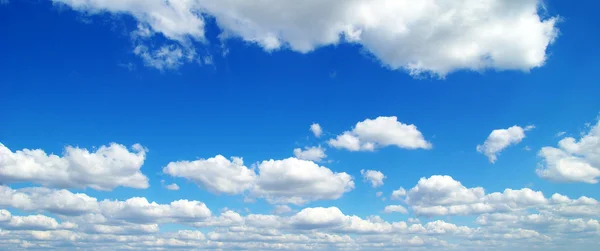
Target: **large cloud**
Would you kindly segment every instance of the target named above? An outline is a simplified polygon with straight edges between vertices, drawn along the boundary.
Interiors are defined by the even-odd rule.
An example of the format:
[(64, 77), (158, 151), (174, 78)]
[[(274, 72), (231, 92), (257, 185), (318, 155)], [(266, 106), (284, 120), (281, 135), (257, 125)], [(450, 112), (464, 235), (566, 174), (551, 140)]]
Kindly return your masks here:
[(41, 149), (30, 150), (28, 149), (18, 150), (14, 152), (0, 143), (0, 182), (6, 183), (29, 182), (51, 187), (70, 188), (90, 188), (98, 190), (111, 190), (119, 186), (138, 188), (148, 188), (148, 178), (141, 173), (140, 169), (144, 162), (146, 155), (146, 151), (140, 144), (134, 144), (131, 152), (123, 145), (113, 143), (107, 146), (101, 146), (95, 151), (91, 152), (85, 149), (69, 146), (65, 147), (63, 157), (52, 154), (48, 155)]
[(571, 137), (567, 137), (558, 142), (558, 148), (552, 147), (543, 147), (538, 154), (543, 158), (543, 162), (537, 170), (537, 174), (543, 178), (559, 182), (581, 182), (593, 184), (599, 183), (600, 175), (600, 120), (596, 125), (592, 127), (588, 133), (580, 138), (579, 141)]
[(476, 147), (477, 151), (486, 155), (491, 163), (495, 163), (497, 159), (497, 155), (503, 150), (511, 145), (515, 145), (521, 142), (525, 137), (525, 132), (530, 130), (534, 128), (534, 126), (528, 126), (524, 128), (517, 126), (513, 126), (507, 129), (499, 129), (493, 130), (486, 140), (483, 144)]
[(399, 122), (395, 116), (387, 117), (380, 116), (375, 119), (367, 119), (356, 124), (352, 131), (347, 131), (333, 139), (331, 139), (327, 142), (333, 147), (346, 149), (350, 151), (372, 151), (377, 148), (389, 146), (396, 146), (400, 148), (411, 149), (429, 149), (433, 146), (429, 142), (425, 140), (422, 134), (415, 125), (410, 125)]
[[(225, 0), (220, 1), (204, 0), (180, 0), (158, 1), (134, 0), (53, 0), (53, 2), (66, 4), (76, 10), (92, 14), (106, 12), (132, 15), (140, 26), (138, 33), (149, 37), (154, 33), (160, 33), (171, 40), (177, 41), (184, 47), (191, 47), (189, 41), (205, 41), (205, 24), (204, 15), (212, 16), (221, 30), (220, 38), (236, 37), (257, 44), (268, 51), (284, 48), (303, 53), (325, 46), (346, 42), (358, 44), (378, 58), (385, 65), (393, 69), (404, 69), (415, 75), (425, 72), (431, 72), (442, 76), (449, 72), (460, 69), (480, 70), (485, 68), (527, 70), (542, 66), (547, 59), (546, 48), (557, 37), (556, 18), (542, 18), (538, 13), (541, 2), (537, 0), (510, 1), (498, 0), (481, 1), (477, 0), (465, 0), (449, 1), (441, 0), (421, 1), (399, 0), (295, 1), (287, 0), (247, 1)], [(162, 67), (169, 65), (154, 63)]]

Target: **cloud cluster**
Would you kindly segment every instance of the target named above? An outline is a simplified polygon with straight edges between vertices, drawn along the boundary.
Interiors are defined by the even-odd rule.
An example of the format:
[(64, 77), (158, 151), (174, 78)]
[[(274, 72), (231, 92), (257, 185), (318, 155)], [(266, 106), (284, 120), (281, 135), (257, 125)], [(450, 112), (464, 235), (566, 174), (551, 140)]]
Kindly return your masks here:
[(163, 168), (163, 172), (172, 176), (185, 178), (192, 181), (214, 193), (238, 194), (247, 193), (250, 197), (263, 198), (274, 204), (295, 204), (299, 205), (316, 200), (335, 200), (354, 188), (354, 182), (352, 177), (344, 172), (338, 173), (332, 171), (311, 161), (294, 158), (290, 158), (282, 160), (266, 160), (257, 165), (256, 171), (245, 166), (241, 158), (234, 157), (231, 161), (220, 155), (216, 157), (191, 161), (172, 162)]
[[(205, 37), (205, 16), (213, 17), (221, 31), (219, 39), (236, 38), (258, 45), (268, 52), (283, 48), (302, 53), (310, 52), (320, 47), (344, 43), (358, 44), (377, 58), (386, 66), (392, 69), (403, 69), (414, 75), (429, 73), (441, 76), (458, 69), (480, 70), (491, 68), (501, 70), (529, 70), (543, 65), (547, 58), (546, 49), (558, 35), (557, 17), (544, 18), (537, 12), (542, 2), (538, 0), (508, 1), (498, 0), (485, 1), (469, 0), (446, 1), (440, 0), (417, 2), (406, 0), (391, 1), (384, 0), (312, 1), (281, 1), (275, 0), (252, 2), (228, 0), (219, 1), (193, 0), (146, 1), (142, 0), (52, 0), (87, 14), (109, 13), (130, 15), (139, 23), (137, 32), (148, 37), (158, 33), (170, 40), (178, 42), (183, 48), (192, 48), (192, 41), (208, 43)], [(160, 68), (176, 66), (171, 57), (178, 49), (170, 49), (164, 57), (160, 56), (165, 47), (160, 47), (158, 52), (140, 53), (148, 65)], [(157, 63), (162, 58), (166, 63)]]

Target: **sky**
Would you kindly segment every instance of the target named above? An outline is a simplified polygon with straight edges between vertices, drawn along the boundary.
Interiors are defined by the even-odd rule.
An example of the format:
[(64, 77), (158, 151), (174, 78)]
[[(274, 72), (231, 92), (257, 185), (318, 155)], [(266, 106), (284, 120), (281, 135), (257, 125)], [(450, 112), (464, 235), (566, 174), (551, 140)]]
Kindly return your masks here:
[(595, 30), (600, 23), (595, 0), (576, 5), (567, 1), (443, 0), (416, 1), (402, 0), (295, 1), (125, 0), (0, 0), (0, 248), (4, 250), (503, 250), (595, 250), (600, 244), (600, 87), (595, 80), (600, 36)]

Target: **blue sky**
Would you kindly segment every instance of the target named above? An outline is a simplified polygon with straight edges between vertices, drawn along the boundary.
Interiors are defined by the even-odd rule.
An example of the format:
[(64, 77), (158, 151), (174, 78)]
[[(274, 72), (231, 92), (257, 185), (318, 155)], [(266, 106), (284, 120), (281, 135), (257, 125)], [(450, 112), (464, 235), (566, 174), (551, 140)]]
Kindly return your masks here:
[[(415, 201), (438, 198), (435, 191), (410, 192), (421, 180), (446, 175), (451, 177), (436, 182), (458, 181), (466, 188), (484, 187), (486, 193), (527, 188), (541, 192), (548, 199), (557, 192), (574, 200), (583, 196), (600, 199), (597, 179), (599, 143), (589, 143), (599, 139), (600, 88), (594, 78), (600, 37), (594, 31), (600, 20), (593, 12), (597, 3), (590, 1), (583, 7), (562, 1), (545, 1), (543, 9), (538, 1), (504, 6), (541, 18), (541, 22), (556, 18), (551, 26), (556, 35), (539, 32), (544, 27), (506, 26), (519, 18), (498, 13), (497, 21), (507, 34), (484, 33), (503, 43), (487, 48), (483, 40), (452, 30), (454, 38), (443, 34), (410, 43), (425, 28), (406, 22), (413, 33), (392, 41), (385, 39), (386, 24), (365, 25), (358, 41), (348, 32), (338, 41), (321, 40), (319, 28), (287, 26), (284, 19), (276, 29), (280, 46), (273, 48), (272, 38), (259, 32), (273, 28), (261, 24), (278, 20), (272, 12), (250, 13), (250, 7), (194, 1), (202, 15), (170, 20), (177, 25), (165, 28), (145, 15), (154, 11), (168, 17), (178, 0), (165, 7), (159, 3), (143, 7), (132, 1), (125, 7), (95, 0), (10, 1), (0, 5), (0, 107), (0, 142), (10, 151), (0, 154), (0, 182), (15, 191), (33, 186), (67, 190), (103, 200), (121, 200), (139, 196), (163, 205), (179, 199), (204, 202), (215, 218), (224, 207), (238, 212), (245, 217), (251, 214), (271, 215), (276, 203), (266, 200), (266, 191), (252, 202), (245, 200), (258, 185), (252, 183), (244, 193), (228, 194), (210, 191), (200, 178), (207, 174), (197, 168), (186, 178), (167, 174), (162, 169), (172, 162), (236, 156), (243, 158), (244, 166), (257, 174), (261, 161), (294, 158), (294, 148), (321, 146), (327, 158), (290, 168), (299, 170), (309, 163), (352, 176), (353, 186), (335, 198), (311, 199), (301, 204), (287, 203), (293, 211), (281, 216), (297, 220), (307, 212), (335, 215), (335, 211), (314, 212), (306, 209), (339, 209), (346, 216), (355, 215), (364, 219), (376, 214), (389, 223), (418, 217), (421, 225), (438, 220), (485, 231), (475, 220), (497, 212), (525, 218), (524, 209), (455, 215), (419, 215), (415, 207), (424, 206)], [(56, 181), (39, 170), (27, 175), (18, 173), (33, 165), (15, 157), (20, 149), (36, 149), (62, 156), (67, 145), (91, 151), (113, 142), (128, 147), (138, 143), (147, 149), (141, 165), (136, 166), (148, 180), (147, 188), (134, 188), (125, 181), (105, 190), (91, 188), (94, 178)], [(394, 128), (377, 127), (355, 137), (381, 145), (372, 151), (352, 151), (332, 145), (330, 140), (356, 127), (359, 122), (395, 115), (399, 124), (415, 126), (420, 138), (432, 144), (430, 149), (411, 149), (394, 145), (411, 139), (407, 136), (392, 137)], [(575, 159), (593, 169), (586, 178), (540, 176), (535, 169), (551, 167), (551, 157), (542, 153), (544, 147), (560, 148), (557, 143), (567, 136), (581, 143), (576, 150), (563, 149), (566, 161)], [(523, 132), (524, 136), (500, 136), (511, 142), (501, 146), (495, 164), (475, 149), (494, 131), (516, 127), (536, 126)], [(527, 238), (538, 247), (564, 251), (562, 234), (520, 222), (510, 225), (494, 233), (527, 229), (545, 237)], [(429, 47), (452, 45), (465, 39), (481, 44), (481, 55), (448, 57)], [(214, 226), (156, 221), (159, 231), (142, 235), (157, 238), (185, 228), (201, 232), (209, 241)], [(60, 223), (80, 221), (46, 209), (30, 210), (16, 206), (14, 199), (4, 199), (0, 206), (14, 215), (50, 215)], [(385, 237), (422, 238), (426, 244), (442, 240), (477, 249), (472, 239), (464, 239), (457, 233), (440, 236), (386, 233)], [(552, 215), (549, 205), (528, 207), (536, 214), (597, 223), (600, 209), (597, 202), (589, 207), (593, 214)], [(376, 170), (386, 175), (382, 186), (375, 188), (360, 175), (362, 170)], [(600, 225), (590, 232), (576, 232), (584, 246), (600, 241)], [(67, 164), (67, 171), (78, 168), (89, 170), (108, 168), (109, 163)], [(259, 28), (229, 23), (230, 11), (248, 15), (245, 20)], [(314, 227), (313, 231), (364, 238), (359, 234)], [(409, 191), (407, 197), (393, 202), (389, 196), (401, 187)], [(409, 214), (383, 212), (388, 205), (403, 205)], [(202, 37), (186, 26), (198, 20), (204, 22)], [(230, 246), (225, 239), (224, 248), (258, 249), (259, 241), (248, 241), (250, 246)], [(411, 73), (407, 60), (421, 61), (420, 74)], [(324, 132), (317, 138), (308, 128), (317, 122)], [(36, 230), (7, 225), (10, 234)], [(498, 6), (471, 10), (493, 13), (502, 12)], [(161, 48), (169, 48), (170, 58), (155, 56)], [(33, 238), (22, 241), (34, 246), (47, 243)], [(286, 249), (302, 249), (306, 246), (284, 242)], [(7, 249), (19, 249), (8, 242), (8, 236), (0, 241)], [(100, 179), (118, 179), (119, 169)], [(181, 189), (170, 191), (164, 185), (176, 183)], [(582, 165), (562, 166), (576, 173)], [(529, 59), (529, 53), (542, 53), (542, 58)], [(308, 234), (298, 230), (282, 229), (292, 234)], [(539, 42), (541, 36), (551, 36), (553, 41)], [(308, 13), (296, 22), (313, 20)], [(54, 240), (50, 244), (64, 247), (64, 241)], [(42, 168), (50, 168), (47, 162), (37, 160)], [(352, 242), (354, 249), (370, 249)], [(503, 250), (507, 246), (500, 245), (489, 250)], [(341, 248), (333, 244), (318, 249)], [(381, 137), (395, 143), (383, 144)], [(150, 29), (152, 35), (138, 35)], [(505, 241), (491, 237), (485, 241)], [(332, 3), (330, 8), (345, 8)], [(115, 220), (104, 225), (119, 225)], [(440, 202), (432, 206), (450, 206)], [(438, 248), (452, 250), (452, 245)], [(135, 232), (126, 236), (140, 237)]]

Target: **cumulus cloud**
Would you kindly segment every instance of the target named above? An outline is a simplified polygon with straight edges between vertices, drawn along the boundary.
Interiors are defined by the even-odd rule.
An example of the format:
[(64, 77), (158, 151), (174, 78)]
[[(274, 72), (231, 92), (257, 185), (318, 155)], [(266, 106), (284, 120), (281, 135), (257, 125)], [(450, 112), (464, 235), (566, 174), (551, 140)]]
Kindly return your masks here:
[(368, 119), (357, 123), (351, 131), (347, 131), (328, 141), (328, 144), (333, 147), (345, 149), (351, 151), (372, 151), (377, 148), (389, 146), (395, 146), (406, 149), (430, 149), (432, 144), (425, 140), (422, 134), (415, 125), (410, 125), (399, 122), (395, 116), (385, 117), (380, 116), (375, 119)]
[(201, 159), (193, 161), (186, 161), (170, 162), (167, 166), (163, 168), (163, 172), (174, 177), (178, 177), (185, 178), (194, 182), (200, 186), (214, 193), (239, 194), (250, 188), (255, 180), (256, 176), (254, 171), (244, 166), (242, 158), (234, 157), (230, 160), (221, 155), (207, 159)]
[(243, 2), (231, 0), (219, 1), (199, 0), (195, 1), (177, 0), (148, 2), (143, 0), (132, 0), (125, 2), (118, 0), (52, 0), (88, 14), (108, 13), (132, 15), (142, 28), (149, 30), (151, 34), (157, 33), (190, 48), (190, 41), (208, 42), (205, 38), (205, 16), (213, 17), (221, 31), (219, 39), (236, 38), (256, 44), (267, 51), (285, 48), (304, 54), (320, 47), (344, 43), (356, 43), (380, 60), (382, 64), (392, 69), (403, 69), (414, 75), (429, 73), (441, 76), (458, 69), (480, 70), (491, 68), (501, 70), (529, 70), (543, 65), (547, 58), (546, 49), (558, 36), (557, 17), (545, 18), (538, 14), (540, 0), (509, 1), (495, 0), (483, 2), (472, 0), (446, 1), (438, 0), (425, 2), (376, 0), (324, 1), (277, 1)]
[(544, 160), (536, 170), (538, 176), (552, 181), (561, 182), (580, 182), (592, 184), (597, 184), (600, 177), (600, 120), (596, 125), (590, 128), (589, 132), (581, 137), (578, 142), (575, 138), (567, 137), (558, 142), (558, 148), (552, 147), (542, 147), (538, 155)]
[(112, 143), (107, 146), (102, 146), (92, 152), (81, 148), (69, 146), (65, 147), (63, 156), (48, 154), (40, 149), (28, 149), (18, 150), (14, 152), (0, 143), (0, 182), (9, 183), (29, 182), (50, 187), (69, 188), (91, 188), (97, 190), (108, 191), (120, 186), (142, 189), (149, 186), (147, 177), (143, 175), (140, 169), (144, 162), (146, 155), (146, 149), (138, 144), (132, 146), (131, 151), (123, 145)]
[(310, 127), (310, 131), (312, 132), (315, 137), (319, 138), (322, 134), (323, 133), (322, 130), (321, 126), (317, 123), (313, 123)]
[(135, 197), (123, 201), (117, 200), (105, 200), (99, 201), (95, 198), (81, 193), (75, 193), (65, 190), (58, 190), (38, 187), (32, 188), (12, 189), (5, 186), (0, 186), (0, 207), (4, 207), (13, 208), (25, 211), (43, 212), (47, 212), (67, 217), (87, 217), (85, 222), (114, 223), (119, 222), (142, 223), (146, 224), (153, 223), (195, 222), (203, 220), (211, 216), (211, 212), (204, 203), (198, 201), (180, 200), (174, 201), (168, 204), (161, 204), (154, 202), (149, 202), (145, 197)]
[(399, 189), (393, 191), (391, 196), (390, 199), (393, 200), (401, 200), (402, 198), (402, 197), (406, 196), (406, 190), (404, 188), (400, 187)]
[(411, 188), (406, 194), (405, 202), (410, 206), (416, 215), (427, 216), (456, 215), (468, 215), (499, 212), (521, 211), (530, 208), (545, 208), (549, 203), (548, 199), (544, 197), (543, 193), (526, 188), (518, 190), (506, 189), (502, 192), (497, 192), (486, 194), (482, 187), (467, 188), (458, 181), (449, 176), (443, 176), (435, 175), (428, 178), (421, 178), (415, 187)]
[(497, 159), (497, 155), (503, 150), (511, 145), (515, 145), (521, 142), (525, 137), (525, 132), (535, 128), (533, 125), (531, 125), (524, 128), (517, 126), (513, 126), (507, 129), (499, 129), (493, 130), (486, 140), (483, 144), (476, 147), (477, 151), (484, 154), (488, 158), (491, 163), (495, 163)]
[(175, 177), (182, 177), (194, 181), (200, 186), (215, 193), (240, 194), (249, 191), (248, 199), (264, 198), (269, 202), (275, 204), (294, 204), (298, 205), (317, 200), (332, 200), (337, 199), (354, 188), (353, 178), (345, 172), (337, 173), (324, 166), (320, 166), (312, 161), (295, 158), (289, 158), (282, 160), (266, 160), (257, 165), (257, 172), (244, 166), (241, 158), (234, 157), (231, 161), (220, 155), (213, 158), (190, 161), (171, 162), (163, 168), (163, 172)]
[(395, 213), (393, 212), (404, 214), (408, 214), (408, 210), (404, 207), (400, 205), (389, 205), (385, 207), (384, 210), (385, 213)]
[(293, 204), (300, 205), (310, 201), (319, 200), (331, 200), (340, 198), (344, 193), (354, 189), (354, 182), (352, 177), (345, 172), (337, 173), (324, 166), (320, 166), (312, 161), (302, 160), (294, 158), (289, 158), (282, 160), (270, 160), (261, 162), (258, 166), (259, 174), (257, 178), (256, 183), (251, 192), (253, 196), (265, 198), (272, 203)]
[(317, 147), (307, 147), (303, 150), (300, 148), (296, 148), (293, 150), (295, 157), (299, 159), (312, 161), (319, 162), (328, 156), (325, 153), (325, 149), (320, 146)]
[(382, 172), (374, 170), (364, 170), (364, 169), (360, 171), (362, 176), (364, 180), (370, 182), (372, 187), (375, 188), (382, 186), (384, 183), (383, 181), (386, 177)]

